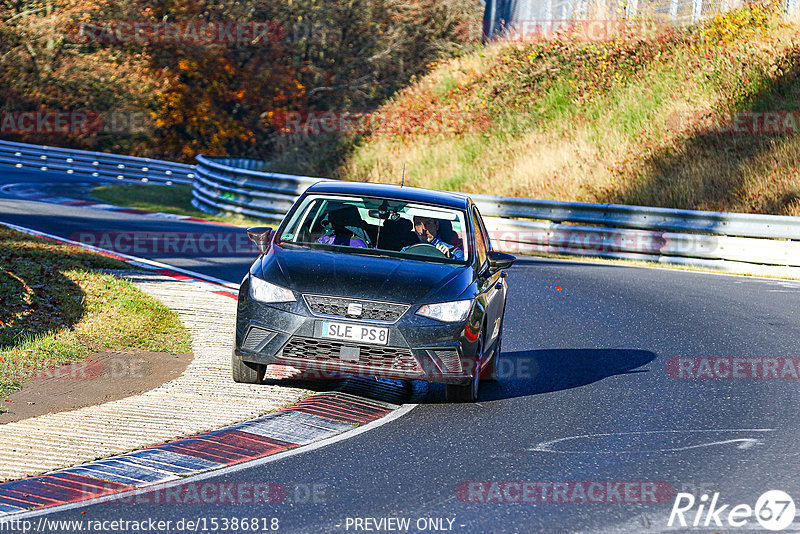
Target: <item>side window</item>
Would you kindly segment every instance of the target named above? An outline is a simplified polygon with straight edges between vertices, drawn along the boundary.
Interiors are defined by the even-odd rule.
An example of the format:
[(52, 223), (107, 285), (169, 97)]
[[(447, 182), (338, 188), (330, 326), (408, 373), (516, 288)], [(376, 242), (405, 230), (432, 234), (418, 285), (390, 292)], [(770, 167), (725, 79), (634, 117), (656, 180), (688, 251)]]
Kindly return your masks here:
[(474, 229), (476, 245), (476, 252), (479, 265), (482, 266), (486, 263), (488, 254), (487, 241), (486, 242), (485, 230), (477, 214), (474, 210), (471, 214), (472, 220), (472, 224)]

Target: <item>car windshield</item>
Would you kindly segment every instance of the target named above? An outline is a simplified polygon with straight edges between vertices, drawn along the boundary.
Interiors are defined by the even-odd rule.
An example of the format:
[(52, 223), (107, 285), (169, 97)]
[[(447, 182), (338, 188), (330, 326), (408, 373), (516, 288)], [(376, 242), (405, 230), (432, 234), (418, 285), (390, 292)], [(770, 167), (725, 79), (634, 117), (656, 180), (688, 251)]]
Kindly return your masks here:
[(294, 211), (279, 237), (279, 243), (305, 247), (339, 251), (345, 253), (391, 256), (417, 260), (447, 263), (466, 263), (469, 255), (464, 212), (458, 210), (418, 203), (384, 198), (367, 197), (313, 195), (306, 198)]

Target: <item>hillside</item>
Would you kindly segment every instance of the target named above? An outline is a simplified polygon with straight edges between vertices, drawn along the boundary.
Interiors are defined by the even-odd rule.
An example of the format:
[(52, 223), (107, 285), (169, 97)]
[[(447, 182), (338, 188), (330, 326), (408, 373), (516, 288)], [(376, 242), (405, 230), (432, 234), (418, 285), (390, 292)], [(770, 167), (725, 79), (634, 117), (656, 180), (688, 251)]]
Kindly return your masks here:
[(686, 208), (800, 215), (800, 112), (800, 30), (768, 5), (754, 5), (717, 17), (697, 27), (675, 30), (636, 22), (611, 41), (588, 41), (579, 33), (565, 33), (554, 40), (519, 43), (496, 43), (480, 51), (440, 63), (381, 107), (373, 129), (361, 138), (343, 163), (330, 173), (348, 179), (397, 182), (406, 163), (406, 184), (443, 189), (560, 200), (621, 203)]

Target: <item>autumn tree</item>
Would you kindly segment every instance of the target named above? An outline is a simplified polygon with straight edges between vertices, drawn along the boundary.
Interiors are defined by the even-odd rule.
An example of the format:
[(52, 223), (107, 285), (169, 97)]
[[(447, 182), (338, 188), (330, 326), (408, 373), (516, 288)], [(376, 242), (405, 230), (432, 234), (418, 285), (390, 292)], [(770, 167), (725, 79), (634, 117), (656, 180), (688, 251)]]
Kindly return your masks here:
[[(439, 56), (456, 53), (464, 45), (457, 36), (458, 25), (481, 16), (478, 0), (411, 0), (289, 0), (285, 2), (258, 0), (224, 0), (220, 2), (173, 0), (159, 2), (86, 0), (0, 1), (0, 111), (42, 110), (89, 111), (106, 118), (111, 115), (143, 115), (147, 120), (144, 128), (116, 130), (108, 127), (57, 135), (45, 132), (0, 132), (1, 136), (25, 141), (89, 148), (191, 161), (197, 153), (249, 155), (273, 160), (280, 136), (270, 119), (277, 112), (290, 110), (373, 109)], [(113, 29), (130, 22), (167, 24), (262, 22), (270, 26), (262, 38), (207, 41), (115, 38)]]

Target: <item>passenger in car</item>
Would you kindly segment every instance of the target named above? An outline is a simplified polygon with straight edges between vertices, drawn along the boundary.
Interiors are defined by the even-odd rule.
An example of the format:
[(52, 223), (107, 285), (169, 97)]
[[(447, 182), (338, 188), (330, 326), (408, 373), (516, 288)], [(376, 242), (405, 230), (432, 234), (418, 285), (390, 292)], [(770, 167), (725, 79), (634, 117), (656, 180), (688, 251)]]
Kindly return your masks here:
[(363, 227), (364, 223), (360, 216), (356, 207), (349, 205), (344, 205), (335, 209), (331, 209), (323, 218), (322, 223), (325, 233), (316, 241), (322, 244), (346, 246), (361, 248), (369, 248), (367, 242), (369, 239), (366, 232)]

